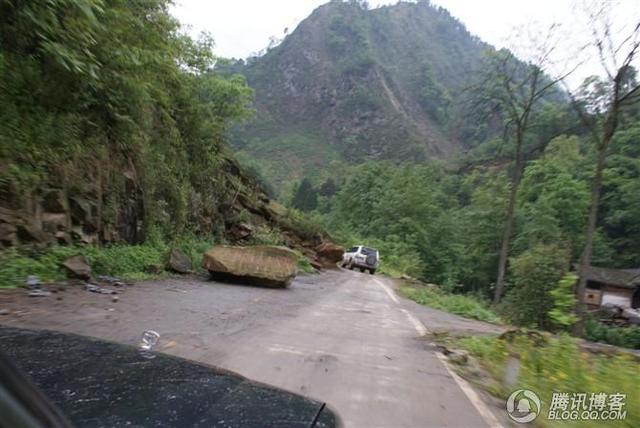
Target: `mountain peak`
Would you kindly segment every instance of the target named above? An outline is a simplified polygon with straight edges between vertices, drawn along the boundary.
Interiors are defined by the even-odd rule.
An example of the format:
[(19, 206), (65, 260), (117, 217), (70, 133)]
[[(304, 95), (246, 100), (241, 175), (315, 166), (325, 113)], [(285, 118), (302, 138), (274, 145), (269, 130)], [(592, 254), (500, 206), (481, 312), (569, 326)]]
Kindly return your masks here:
[(319, 7), (277, 46), (246, 64), (241, 70), (255, 91), (256, 118), (235, 133), (234, 139), (236, 148), (260, 162), (266, 170), (264, 174), (278, 185), (289, 179), (312, 178), (333, 161), (337, 164), (368, 159), (417, 160), (448, 157), (470, 144), (466, 135), (466, 124), (457, 122), (453, 113), (461, 108), (461, 94), (488, 45), (471, 35), (464, 26), (444, 9), (432, 6), (429, 2), (405, 3), (368, 9), (360, 2), (333, 1)]

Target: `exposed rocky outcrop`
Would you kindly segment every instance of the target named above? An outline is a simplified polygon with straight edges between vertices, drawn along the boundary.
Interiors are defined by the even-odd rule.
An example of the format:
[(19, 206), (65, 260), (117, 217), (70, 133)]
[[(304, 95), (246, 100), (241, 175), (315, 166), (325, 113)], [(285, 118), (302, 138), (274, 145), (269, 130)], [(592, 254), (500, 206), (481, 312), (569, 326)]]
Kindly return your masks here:
[[(42, 247), (54, 244), (98, 244), (123, 243), (136, 244), (144, 241), (146, 232), (145, 215), (147, 209), (139, 178), (131, 168), (115, 174), (114, 180), (120, 183), (110, 194), (100, 189), (69, 188), (62, 183), (56, 188), (53, 182), (50, 187), (34, 191), (27, 195), (9, 194), (0, 201), (0, 248), (24, 244)], [(225, 177), (236, 185), (212, 206), (201, 203), (203, 196), (193, 195), (188, 209), (192, 230), (204, 235), (220, 233), (231, 243), (249, 242), (257, 228), (263, 225), (280, 230), (286, 238), (286, 246), (302, 251), (317, 267), (325, 263), (315, 252), (316, 247), (329, 239), (319, 228), (303, 219), (291, 216), (286, 208), (270, 199), (252, 177), (245, 173), (238, 163), (229, 154), (222, 163)], [(164, 212), (155, 216), (165, 216)]]
[(203, 268), (209, 271), (212, 277), (216, 279), (258, 285), (281, 288), (287, 287), (296, 275), (297, 271), (297, 253), (285, 247), (271, 246), (238, 247), (228, 246), (216, 246), (203, 255)]

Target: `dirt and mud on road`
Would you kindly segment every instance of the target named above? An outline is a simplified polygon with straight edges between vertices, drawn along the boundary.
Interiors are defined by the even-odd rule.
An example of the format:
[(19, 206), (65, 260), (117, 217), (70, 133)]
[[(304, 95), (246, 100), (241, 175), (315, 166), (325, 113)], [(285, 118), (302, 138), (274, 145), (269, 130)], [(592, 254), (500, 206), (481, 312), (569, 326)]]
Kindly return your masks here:
[(218, 283), (195, 277), (143, 282), (123, 289), (115, 303), (109, 295), (96, 294), (72, 287), (47, 297), (29, 298), (23, 290), (0, 293), (0, 323), (23, 327), (66, 331), (136, 345), (143, 331), (150, 329), (157, 331), (162, 337), (156, 350), (238, 372), (247, 377), (327, 402), (341, 416), (346, 427), (366, 427), (485, 426), (497, 424), (501, 409), (489, 407), (478, 393), (452, 373), (429, 338), (429, 328), (495, 331), (496, 327), (467, 321), (448, 314), (419, 306), (396, 295), (391, 281), (381, 277), (340, 270), (314, 275), (300, 275), (289, 289), (269, 289)]

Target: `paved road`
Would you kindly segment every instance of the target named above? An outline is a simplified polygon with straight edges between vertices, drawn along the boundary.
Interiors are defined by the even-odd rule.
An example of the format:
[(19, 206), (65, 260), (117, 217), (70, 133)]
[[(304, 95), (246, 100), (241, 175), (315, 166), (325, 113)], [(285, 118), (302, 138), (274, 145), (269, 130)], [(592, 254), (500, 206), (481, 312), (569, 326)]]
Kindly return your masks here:
[(378, 276), (345, 271), (335, 271), (316, 275), (299, 277), (289, 290), (274, 290), (206, 282), (197, 278), (142, 283), (128, 288), (117, 303), (112, 303), (109, 296), (91, 294), (80, 290), (69, 290), (59, 294), (64, 299), (46, 298), (28, 300), (24, 296), (0, 295), (0, 306), (13, 312), (0, 318), (0, 322), (15, 325), (62, 330), (136, 344), (143, 329), (154, 329), (162, 335), (161, 351), (229, 369), (251, 378), (325, 401), (339, 414), (347, 427), (484, 427), (492, 415), (480, 416), (484, 406), (474, 402), (474, 393), (452, 375), (425, 334), (430, 320), (423, 315), (414, 316), (411, 303), (396, 296), (387, 280)]

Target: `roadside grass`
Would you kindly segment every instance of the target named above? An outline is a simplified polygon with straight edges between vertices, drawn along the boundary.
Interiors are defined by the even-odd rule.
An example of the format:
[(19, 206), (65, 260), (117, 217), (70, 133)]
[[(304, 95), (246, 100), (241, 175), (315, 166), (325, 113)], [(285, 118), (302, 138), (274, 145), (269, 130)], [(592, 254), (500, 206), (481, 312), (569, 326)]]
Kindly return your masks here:
[[(180, 250), (191, 259), (194, 271), (199, 271), (203, 253), (213, 245), (213, 241), (191, 236), (185, 236), (170, 242), (165, 242), (159, 239), (150, 238), (146, 243), (139, 245), (115, 245), (102, 247), (92, 246), (54, 246), (41, 250), (25, 247), (12, 248), (0, 252), (0, 288), (13, 288), (23, 284), (28, 275), (35, 275), (45, 282), (57, 282), (66, 279), (66, 274), (60, 265), (66, 258), (80, 254), (85, 255), (89, 262), (95, 275), (108, 275), (127, 280), (141, 280), (162, 277), (168, 274), (164, 269), (170, 249), (174, 248)], [(157, 266), (159, 273), (147, 273), (147, 267)]]
[[(452, 339), (451, 346), (469, 351), (496, 382), (488, 388), (486, 382), (480, 385), (499, 398), (506, 399), (515, 389), (528, 389), (536, 393), (542, 401), (542, 413), (535, 421), (534, 425), (541, 427), (636, 427), (640, 425), (640, 360), (628, 354), (601, 355), (582, 350), (578, 345), (578, 340), (565, 334), (555, 337), (549, 335), (529, 334), (525, 333), (513, 336), (511, 340), (492, 336), (480, 336)], [(619, 421), (587, 420), (565, 421), (564, 422), (548, 420), (548, 414), (553, 392), (562, 393), (587, 393), (587, 406), (591, 393), (626, 394), (626, 419)], [(520, 363), (517, 377), (511, 387), (506, 386), (507, 362), (515, 357)], [(459, 367), (463, 375), (465, 367)]]
[(308, 273), (315, 273), (316, 271), (314, 267), (311, 264), (308, 258), (301, 253), (297, 251), (295, 252), (298, 254), (297, 267), (299, 272)]
[(454, 294), (448, 293), (436, 288), (402, 286), (400, 289), (401, 294), (417, 303), (465, 317), (492, 323), (501, 323), (502, 321), (498, 315), (489, 308), (489, 304), (478, 297)]

